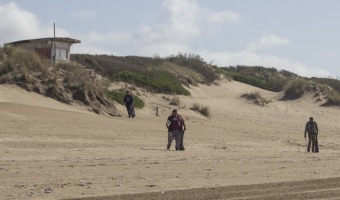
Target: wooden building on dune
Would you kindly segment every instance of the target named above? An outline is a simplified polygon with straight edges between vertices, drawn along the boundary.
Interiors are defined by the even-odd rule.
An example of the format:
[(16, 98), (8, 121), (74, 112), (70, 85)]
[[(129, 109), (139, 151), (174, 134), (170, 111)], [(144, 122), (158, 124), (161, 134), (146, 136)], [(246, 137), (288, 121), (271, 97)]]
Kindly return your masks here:
[(6, 42), (5, 46), (11, 46), (24, 49), (28, 51), (34, 52), (36, 53), (43, 58), (51, 60), (52, 63), (65, 62), (69, 62), (70, 60), (70, 49), (72, 45), (73, 44), (82, 42), (80, 40), (64, 37), (53, 37), (51, 38), (43, 38), (24, 40), (7, 43)]

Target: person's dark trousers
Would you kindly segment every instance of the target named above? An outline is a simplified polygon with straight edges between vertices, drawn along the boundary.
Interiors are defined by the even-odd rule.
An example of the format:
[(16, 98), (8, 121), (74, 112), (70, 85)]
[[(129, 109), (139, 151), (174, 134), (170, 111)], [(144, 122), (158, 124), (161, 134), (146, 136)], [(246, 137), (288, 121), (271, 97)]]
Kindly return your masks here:
[(184, 135), (185, 131), (183, 131), (181, 135), (180, 143), (179, 146), (179, 150), (184, 151), (185, 150), (184, 143)]
[(308, 142), (307, 151), (310, 152), (310, 148), (312, 145), (312, 152), (315, 152), (316, 136), (316, 134), (314, 134), (308, 133)]
[(319, 148), (318, 141), (318, 137), (316, 134), (315, 148), (315, 152), (318, 153), (319, 153)]
[(126, 107), (129, 118), (132, 117), (133, 117), (133, 105), (131, 104), (132, 105), (126, 104)]
[(167, 149), (170, 150), (171, 144), (173, 139), (175, 139), (176, 144), (175, 148), (177, 152), (179, 149), (180, 142), (181, 138), (182, 132), (178, 130), (175, 130), (171, 132), (168, 132), (168, 140)]

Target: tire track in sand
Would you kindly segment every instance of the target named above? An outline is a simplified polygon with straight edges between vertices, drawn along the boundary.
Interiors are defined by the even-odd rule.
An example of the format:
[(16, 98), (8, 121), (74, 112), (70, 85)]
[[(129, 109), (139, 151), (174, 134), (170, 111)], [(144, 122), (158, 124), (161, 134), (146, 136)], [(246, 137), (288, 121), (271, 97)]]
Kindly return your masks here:
[(227, 186), (223, 187), (201, 188), (182, 190), (176, 190), (159, 192), (155, 192), (132, 194), (115, 195), (111, 196), (97, 197), (90, 197), (70, 199), (68, 200), (137, 200), (135, 199), (144, 200), (157, 200), (161, 199), (166, 200), (178, 200), (182, 199), (189, 200), (209, 200), (213, 199), (218, 200), (243, 200), (247, 199), (264, 200), (289, 199), (291, 200), (298, 199), (340, 199), (340, 177), (336, 178), (332, 178), (300, 181), (287, 182), (271, 183), (248, 185)]

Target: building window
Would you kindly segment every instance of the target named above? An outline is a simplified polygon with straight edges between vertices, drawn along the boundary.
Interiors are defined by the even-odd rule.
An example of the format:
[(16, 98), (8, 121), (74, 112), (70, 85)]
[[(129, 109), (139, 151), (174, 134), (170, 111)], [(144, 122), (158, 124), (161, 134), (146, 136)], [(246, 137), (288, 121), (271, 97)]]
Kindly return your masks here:
[(56, 49), (56, 59), (63, 60), (67, 60), (67, 50), (65, 49)]

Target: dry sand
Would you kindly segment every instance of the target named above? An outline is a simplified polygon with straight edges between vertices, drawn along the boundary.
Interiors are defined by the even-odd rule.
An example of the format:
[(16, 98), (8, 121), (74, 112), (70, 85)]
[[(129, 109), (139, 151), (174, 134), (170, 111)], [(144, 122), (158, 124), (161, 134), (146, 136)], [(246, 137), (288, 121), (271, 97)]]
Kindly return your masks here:
[[(170, 96), (141, 93), (146, 102), (146, 107), (142, 110), (136, 110), (138, 116), (133, 119), (127, 118), (124, 107), (117, 105), (124, 117), (109, 117), (96, 115), (79, 106), (66, 105), (34, 93), (29, 93), (13, 86), (0, 85), (0, 199), (67, 199), (76, 198), (99, 199), (310, 199), (336, 199), (340, 194), (340, 163), (339, 157), (340, 149), (339, 129), (340, 109), (332, 107), (322, 107), (309, 95), (299, 100), (286, 102), (278, 101), (280, 94), (266, 91), (234, 81), (230, 82), (225, 80), (217, 86), (202, 86), (189, 88), (193, 96), (188, 97), (180, 96), (181, 104), (178, 111), (184, 116), (188, 128), (185, 135), (186, 151), (181, 152), (175, 151), (173, 143), (170, 151), (166, 151), (167, 133), (165, 127), (165, 121), (172, 108), (164, 97), (173, 98)], [(320, 146), (320, 154), (306, 153), (305, 141), (303, 137), (304, 125), (310, 116), (314, 117), (320, 128), (319, 140)], [(239, 97), (246, 92), (258, 92), (272, 102), (261, 108)], [(210, 120), (189, 109), (195, 102), (209, 107), (211, 112)], [(155, 115), (155, 106), (160, 107), (160, 116)], [(129, 194), (124, 196), (113, 195)]]

